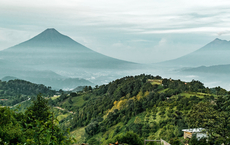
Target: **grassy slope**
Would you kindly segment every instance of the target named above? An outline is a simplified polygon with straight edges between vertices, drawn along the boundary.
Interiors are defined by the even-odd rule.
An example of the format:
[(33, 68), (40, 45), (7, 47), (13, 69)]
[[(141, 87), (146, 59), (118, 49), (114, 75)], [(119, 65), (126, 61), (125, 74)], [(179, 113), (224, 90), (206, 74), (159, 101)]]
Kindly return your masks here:
[(151, 82), (152, 85), (156, 85), (154, 84), (161, 85), (162, 84), (162, 80), (160, 79), (149, 79), (146, 81)]
[(53, 100), (54, 100), (60, 97), (60, 95), (54, 95), (54, 96), (50, 98)]
[[(132, 123), (134, 123), (136, 117), (132, 117), (125, 126), (123, 122), (120, 122), (117, 124), (111, 127), (104, 133), (100, 133), (94, 136), (102, 143), (100, 144), (106, 144), (108, 139), (112, 139), (114, 136), (114, 131), (117, 126), (120, 126), (120, 132), (116, 135), (123, 134), (127, 130), (124, 128)], [(158, 123), (163, 120), (167, 120), (168, 116), (166, 114), (168, 113), (169, 107), (166, 107), (165, 112), (165, 114), (161, 115), (160, 114), (160, 107), (155, 107), (157, 108), (151, 108), (158, 111), (156, 112), (152, 111), (146, 112), (146, 111), (141, 113), (137, 115), (141, 120), (142, 122), (146, 122), (150, 124), (150, 123), (155, 121), (156, 122)], [(81, 127), (83, 128), (78, 128), (71, 132), (71, 135), (76, 136), (74, 137), (80, 142), (84, 141), (85, 137), (85, 127)], [(205, 95), (210, 96), (210, 94), (203, 93), (197, 92), (183, 92), (179, 94), (171, 97), (173, 98), (177, 98), (179, 95), (187, 97), (196, 96), (200, 98), (203, 98)], [(83, 93), (81, 96), (73, 97), (72, 100), (74, 103), (71, 105), (81, 107), (86, 101), (83, 100), (84, 95), (87, 95)], [(160, 135), (162, 128), (160, 128), (154, 133), (150, 133), (150, 136), (146, 138), (151, 139), (160, 139), (161, 137)], [(161, 85), (162, 81), (163, 80), (147, 80), (153, 85), (158, 84), (156, 85)], [(62, 103), (61, 107), (68, 105), (70, 105), (68, 101), (68, 99), (67, 99), (63, 102)], [(163, 89), (158, 91), (160, 93), (164, 93), (169, 90), (168, 89), (167, 87), (167, 89)], [(173, 110), (176, 110), (176, 107), (174, 107)], [(109, 112), (110, 110), (106, 111)], [(97, 96), (92, 96), (95, 97)]]
[(32, 100), (27, 100), (29, 101), (26, 101), (22, 103), (20, 103), (14, 107), (12, 107), (12, 109), (16, 109), (20, 112), (25, 112), (26, 109), (31, 105), (32, 105)]
[[(198, 92), (184, 92), (177, 95), (171, 97), (178, 97), (180, 94), (180, 96), (184, 96), (188, 98), (192, 96), (196, 96), (200, 98), (204, 98), (204, 96), (210, 96), (212, 95), (211, 94), (209, 94)], [(213, 95), (211, 96), (218, 97), (217, 96), (217, 95)]]
[[(66, 106), (80, 107), (84, 105), (84, 103), (85, 103), (89, 100), (85, 100), (83, 99), (85, 95), (89, 95), (85, 93), (81, 93), (79, 96), (71, 97), (70, 96), (59, 104), (60, 107), (65, 108), (66, 108)], [(95, 96), (90, 96), (91, 99), (97, 97)], [(73, 103), (70, 103), (70, 99), (71, 99)]]
[(55, 115), (57, 117), (58, 121), (60, 121), (66, 118), (70, 115), (72, 114), (65, 111), (63, 111), (59, 109), (53, 107), (51, 110)]
[(85, 127), (81, 127), (83, 128), (78, 128), (71, 132), (70, 133), (77, 141), (77, 143), (83, 143), (85, 139), (84, 135), (85, 133)]

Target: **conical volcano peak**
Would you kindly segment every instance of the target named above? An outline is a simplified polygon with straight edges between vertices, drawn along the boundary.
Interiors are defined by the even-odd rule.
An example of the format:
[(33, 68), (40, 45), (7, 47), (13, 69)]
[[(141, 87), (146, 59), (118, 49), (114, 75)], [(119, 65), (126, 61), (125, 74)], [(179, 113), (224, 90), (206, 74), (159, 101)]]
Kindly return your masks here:
[[(50, 70), (60, 72), (64, 74), (70, 74), (70, 72), (74, 74), (81, 74), (85, 73), (85, 69), (106, 69), (104, 70), (110, 69), (114, 71), (116, 69), (122, 69), (122, 70), (130, 68), (133, 66), (133, 63), (128, 62), (106, 56), (102, 54), (96, 52), (86, 47), (75, 41), (69, 37), (60, 33), (56, 30), (52, 28), (49, 28), (32, 38), (26, 41), (14, 46), (4, 50), (0, 52), (0, 57), (3, 60), (16, 65), (12, 67), (15, 71), (22, 66), (25, 66), (25, 68), (32, 68), (32, 70)], [(0, 60), (0, 67), (2, 63), (6, 64)], [(82, 68), (83, 71), (78, 71)], [(3, 72), (5, 71), (0, 71), (0, 73)]]
[(46, 30), (41, 33), (41, 34), (45, 34), (43, 33), (48, 34), (46, 33), (51, 34), (62, 34), (60, 33), (54, 28), (47, 28)]
[(43, 31), (43, 32), (36, 36), (35, 35), (35, 39), (36, 37), (41, 38), (49, 39), (53, 37), (57, 37), (55, 38), (60, 37), (66, 36), (64, 35), (63, 35), (56, 30), (57, 29), (51, 28), (49, 28)]
[[(78, 43), (74, 41), (74, 40), (67, 36), (62, 34), (55, 29), (53, 28), (49, 28), (45, 30), (36, 36), (29, 40), (25, 43), (23, 44), (30, 45), (34, 45), (32, 46), (37, 45), (38, 46), (53, 45), (55, 46), (60, 45), (70, 45), (74, 43)], [(34, 44), (35, 43), (37, 44)]]
[(213, 41), (223, 41), (221, 39), (217, 38)]
[(211, 42), (211, 43), (209, 44), (214, 45), (227, 44), (229, 42), (226, 40), (222, 40), (218, 38), (217, 38)]
[(58, 49), (60, 50), (69, 48), (68, 49), (70, 52), (70, 48), (74, 50), (83, 51), (88, 51), (90, 50), (86, 47), (75, 41), (69, 37), (65, 35), (62, 34), (55, 29), (53, 28), (50, 28), (46, 29), (39, 34), (28, 40), (17, 45), (16, 46), (18, 47), (12, 47), (9, 49), (13, 51), (13, 49), (17, 48), (17, 51), (21, 50), (26, 51), (31, 51), (31, 50), (35, 51), (42, 49), (47, 50), (54, 51)]
[(215, 39), (211, 42), (218, 42), (216, 43), (223, 42), (227, 42), (227, 40), (223, 40), (218, 38)]
[(48, 28), (45, 30), (50, 31), (58, 31), (54, 28)]

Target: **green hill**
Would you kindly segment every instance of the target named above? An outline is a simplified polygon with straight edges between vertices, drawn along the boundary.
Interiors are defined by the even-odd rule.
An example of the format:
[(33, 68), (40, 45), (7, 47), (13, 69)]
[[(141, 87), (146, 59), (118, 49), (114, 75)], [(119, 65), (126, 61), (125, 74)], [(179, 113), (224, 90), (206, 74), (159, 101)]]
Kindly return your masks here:
[(47, 87), (41, 84), (35, 84), (27, 81), (16, 79), (15, 80), (3, 81), (0, 80), (0, 105), (5, 106), (12, 106), (23, 101), (28, 100), (28, 98), (34, 97), (38, 95), (40, 93), (46, 96), (52, 96), (57, 93), (55, 92), (57, 91), (51, 90), (51, 87)]
[[(226, 134), (230, 134), (229, 129), (230, 118), (229, 117), (229, 107), (230, 103), (229, 98), (229, 92), (219, 87), (211, 88), (207, 88), (199, 81), (184, 82), (180, 80), (167, 79), (156, 76), (142, 74), (137, 76), (129, 76), (113, 81), (106, 85), (97, 86), (93, 88), (89, 86), (84, 87), (83, 91), (74, 92), (55, 92), (46, 87), (19, 80), (11, 80), (8, 82), (1, 82), (1, 90), (5, 92), (13, 92), (12, 97), (19, 92), (23, 94), (32, 96), (38, 93), (39, 88), (43, 90), (44, 96), (53, 96), (51, 97), (45, 97), (51, 107), (50, 110), (57, 118), (59, 122), (59, 126), (63, 131), (70, 127), (70, 133), (76, 139), (78, 143), (90, 142), (94, 144), (101, 144), (105, 145), (117, 141), (129, 140), (130, 142), (135, 141), (139, 145), (143, 143), (144, 139), (152, 139), (156, 140), (163, 139), (172, 144), (185, 143), (189, 140), (184, 140), (182, 129), (193, 127), (202, 127), (215, 132), (213, 137), (208, 139), (210, 142), (223, 143), (224, 138), (226, 141)], [(18, 108), (18, 112), (24, 112), (33, 103), (31, 99), (20, 104), (20, 106), (12, 108)], [(26, 91), (22, 88), (31, 88)], [(55, 95), (52, 93), (58, 93)]]
[(107, 144), (110, 142), (114, 142), (118, 136), (123, 135), (127, 132), (132, 131), (138, 134), (138, 136), (147, 139), (159, 139), (161, 138), (167, 141), (175, 139), (183, 140), (183, 134), (182, 130), (189, 127), (185, 116), (191, 111), (193, 106), (201, 102), (211, 102), (216, 100), (221, 95), (227, 95), (230, 93), (220, 87), (212, 88), (207, 88), (199, 81), (184, 82), (179, 80), (164, 79), (159, 76), (154, 77), (154, 76), (142, 74), (138, 76), (129, 76), (113, 81), (108, 84), (97, 87), (91, 90), (86, 90), (81, 92), (68, 94), (63, 93), (60, 97), (52, 100), (51, 103), (54, 106), (58, 106), (66, 110), (74, 112), (68, 116), (64, 116), (67, 118), (62, 119), (61, 124), (71, 129), (71, 134), (74, 134), (79, 143), (87, 142), (91, 139), (95, 139), (102, 144)]

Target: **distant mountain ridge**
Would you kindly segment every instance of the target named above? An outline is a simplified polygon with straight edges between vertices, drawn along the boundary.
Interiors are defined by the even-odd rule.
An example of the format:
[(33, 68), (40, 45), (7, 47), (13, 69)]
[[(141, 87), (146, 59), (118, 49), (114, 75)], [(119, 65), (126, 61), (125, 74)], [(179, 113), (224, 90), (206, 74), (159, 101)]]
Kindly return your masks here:
[(222, 40), (218, 38), (216, 38), (216, 39), (209, 43), (205, 46), (200, 49), (196, 50), (198, 51), (209, 50), (230, 50), (230, 41), (224, 40)]
[(90, 86), (94, 86), (95, 84), (87, 80), (79, 78), (70, 78), (59, 75), (54, 72), (50, 71), (46, 71), (30, 70), (18, 70), (8, 69), (8, 70), (1, 72), (0, 73), (2, 77), (3, 75), (2, 81), (7, 81), (16, 79), (25, 80), (38, 84), (43, 84), (47, 86), (52, 86), (52, 88), (57, 90), (61, 89), (68, 90), (76, 88), (78, 86), (86, 85)]
[(187, 72), (193, 72), (202, 73), (217, 74), (215, 75), (224, 74), (229, 74), (230, 70), (230, 64), (226, 65), (220, 65), (208, 66), (210, 67), (203, 66), (192, 68), (185, 69), (182, 71)]
[(203, 47), (191, 53), (173, 60), (166, 61), (159, 64), (168, 65), (175, 65), (183, 67), (193, 67), (204, 66), (219, 65), (230, 64), (230, 58), (229, 60), (230, 52), (230, 41), (223, 40), (216, 38), (216, 39), (209, 43)]
[[(53, 47), (61, 47), (72, 46), (77, 45), (82, 49), (84, 46), (75, 41), (71, 38), (67, 36), (62, 34), (55, 29), (53, 28), (48, 28), (39, 34), (30, 39), (15, 46), (12, 47), (36, 47), (34, 48), (39, 47), (48, 47), (46, 46)], [(85, 47), (84, 49), (86, 49)]]
[(80, 44), (69, 37), (64, 35), (60, 33), (56, 30), (52, 28), (53, 29), (47, 29), (38, 35), (34, 37), (29, 40), (4, 50), (0, 54), (0, 58), (13, 62), (21, 63), (21, 64), (25, 65), (40, 67), (44, 69), (50, 68), (48, 69), (56, 70), (61, 67), (66, 68), (66, 67), (89, 68), (106, 68), (104, 69), (123, 68), (134, 63), (120, 60), (106, 56), (96, 52)]
[[(108, 74), (107, 70), (110, 70), (110, 72), (117, 72), (113, 70), (122, 70), (131, 69), (137, 64), (130, 62), (121, 60), (109, 57), (102, 54), (96, 52), (86, 47), (75, 41), (69, 37), (60, 33), (53, 28), (49, 28), (32, 38), (26, 41), (14, 46), (4, 50), (0, 51), (0, 78), (7, 76), (11, 76), (36, 83), (42, 83), (46, 85), (51, 86), (55, 88), (70, 89), (76, 88), (78, 86), (84, 86), (95, 85), (87, 80), (86, 79), (94, 78), (91, 74), (100, 73), (103, 69), (104, 73)], [(83, 79), (80, 78), (87, 78)]]
[(1, 81), (7, 81), (8, 82), (10, 80), (14, 80), (18, 79), (18, 78), (10, 76), (7, 76), (3, 78), (2, 77)]

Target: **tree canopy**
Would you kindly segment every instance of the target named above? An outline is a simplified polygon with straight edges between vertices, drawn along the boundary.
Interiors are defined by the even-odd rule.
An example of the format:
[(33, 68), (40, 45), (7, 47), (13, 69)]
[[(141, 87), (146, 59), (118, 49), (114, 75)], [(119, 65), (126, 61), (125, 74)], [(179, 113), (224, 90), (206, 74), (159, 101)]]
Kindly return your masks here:
[(204, 128), (208, 133), (209, 137), (209, 141), (216, 144), (222, 144), (220, 143), (229, 144), (230, 142), (230, 110), (229, 105), (230, 107), (230, 101), (229, 96), (219, 96), (215, 101), (209, 102), (201, 102), (193, 106), (190, 112), (188, 113), (187, 118), (187, 123), (188, 121), (190, 127), (193, 128)]
[(58, 144), (62, 145), (63, 144), (67, 145), (73, 143), (74, 139), (69, 136), (68, 135), (68, 131), (63, 130), (62, 131), (58, 125), (58, 121), (57, 120), (50, 111), (49, 108), (47, 100), (40, 95), (38, 95), (36, 100), (34, 100), (32, 105), (24, 112), (26, 113), (16, 113), (18, 112), (7, 107), (1, 107), (0, 110), (0, 141), (5, 143), (12, 144), (17, 144), (21, 145), (27, 143), (25, 144), (35, 145), (54, 144)]

